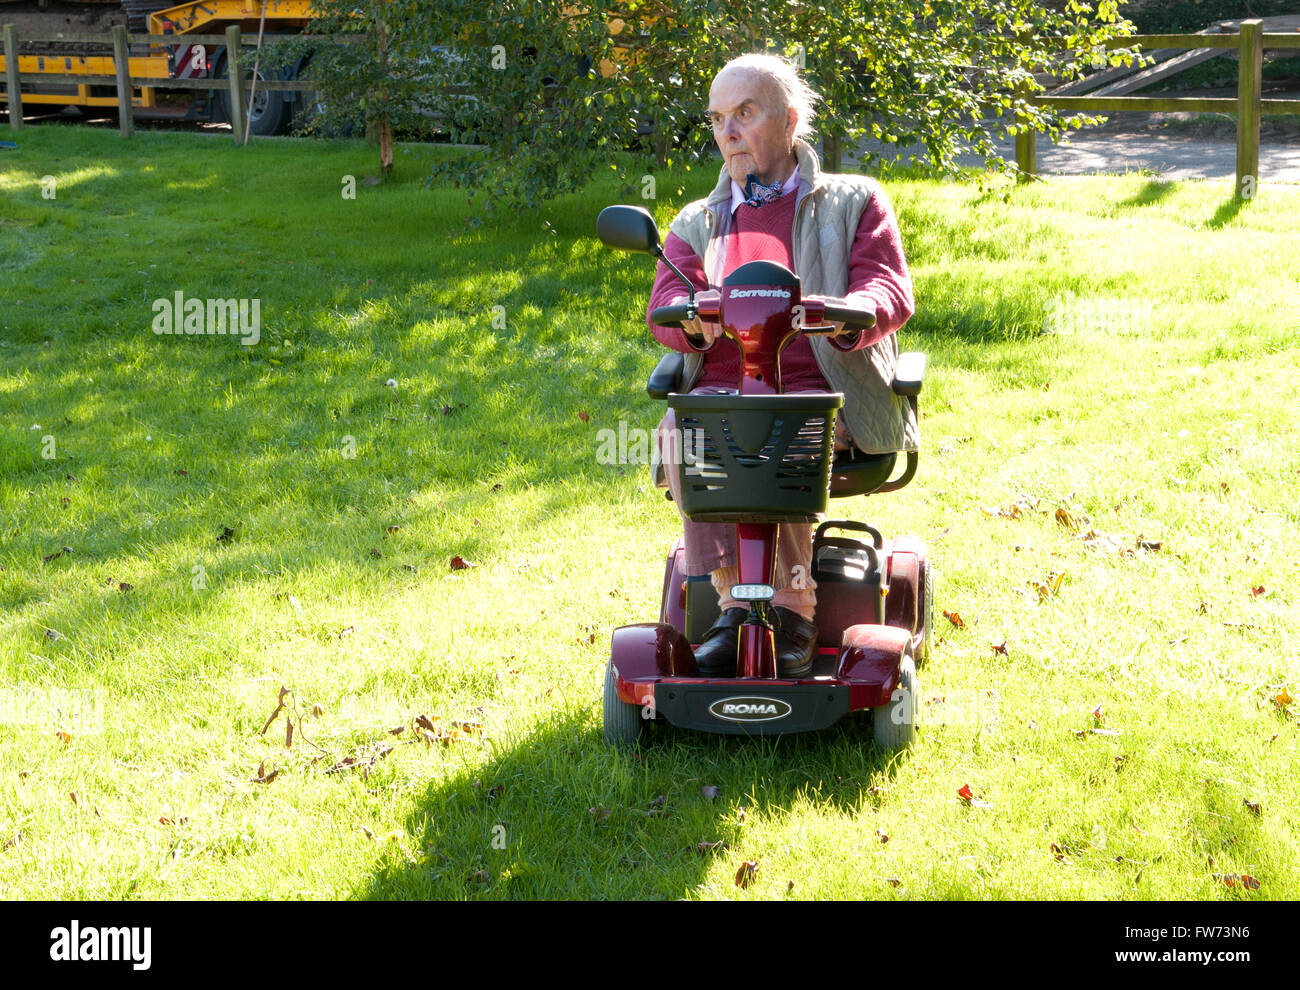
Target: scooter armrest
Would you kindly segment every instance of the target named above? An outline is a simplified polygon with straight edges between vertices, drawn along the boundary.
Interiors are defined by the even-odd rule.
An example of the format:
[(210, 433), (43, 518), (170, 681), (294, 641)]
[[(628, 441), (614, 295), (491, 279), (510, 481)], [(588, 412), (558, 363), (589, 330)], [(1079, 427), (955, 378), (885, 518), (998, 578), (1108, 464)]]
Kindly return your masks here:
[(892, 388), (895, 394), (902, 396), (916, 396), (920, 393), (926, 366), (926, 355), (922, 352), (906, 352), (899, 355), (896, 367), (895, 379), (892, 384)]
[(665, 399), (669, 393), (678, 392), (684, 368), (684, 353), (676, 351), (669, 351), (660, 360), (650, 376), (647, 385), (647, 392), (650, 397), (656, 399)]

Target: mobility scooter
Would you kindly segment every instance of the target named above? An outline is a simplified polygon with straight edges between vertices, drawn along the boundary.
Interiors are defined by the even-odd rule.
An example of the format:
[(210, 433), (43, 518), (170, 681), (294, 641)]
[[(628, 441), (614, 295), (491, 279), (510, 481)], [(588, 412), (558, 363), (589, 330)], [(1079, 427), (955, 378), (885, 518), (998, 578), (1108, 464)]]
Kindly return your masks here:
[[(654, 217), (638, 206), (610, 206), (598, 217), (597, 234), (607, 247), (650, 254), (663, 260), (687, 284), (688, 301), (653, 311), (653, 322), (670, 327), (694, 318), (719, 323), (741, 350), (742, 374), (737, 395), (680, 394), (683, 354), (670, 351), (652, 374), (647, 391), (674, 411), (680, 435), (694, 438), (663, 469), (681, 471), (681, 512), (692, 521), (736, 524), (740, 579), (730, 594), (750, 610), (739, 632), (736, 677), (705, 677), (696, 667), (693, 651), (719, 616), (718, 599), (708, 576), (686, 577), (680, 536), (667, 556), (659, 621), (614, 629), (604, 688), (604, 734), (609, 745), (633, 746), (651, 720), (710, 733), (765, 736), (825, 729), (850, 713), (869, 713), (876, 744), (887, 750), (900, 750), (911, 744), (918, 714), (916, 664), (929, 653), (933, 610), (933, 576), (924, 543), (909, 537), (887, 540), (872, 526), (848, 520), (825, 520), (815, 529), (811, 575), (816, 583), (818, 643), (812, 670), (804, 677), (780, 677), (774, 655), (772, 598), (779, 522), (814, 523), (827, 511), (828, 498), (897, 491), (914, 478), (918, 453), (906, 452), (902, 474), (892, 477), (900, 454), (833, 453), (834, 422), (844, 397), (839, 393), (781, 394), (779, 355), (795, 334), (832, 333), (828, 320), (870, 329), (876, 314), (833, 298), (801, 295), (800, 279), (783, 265), (750, 261), (727, 276), (719, 290), (700, 292), (664, 257)], [(900, 354), (893, 389), (915, 406), (924, 374), (924, 354)]]

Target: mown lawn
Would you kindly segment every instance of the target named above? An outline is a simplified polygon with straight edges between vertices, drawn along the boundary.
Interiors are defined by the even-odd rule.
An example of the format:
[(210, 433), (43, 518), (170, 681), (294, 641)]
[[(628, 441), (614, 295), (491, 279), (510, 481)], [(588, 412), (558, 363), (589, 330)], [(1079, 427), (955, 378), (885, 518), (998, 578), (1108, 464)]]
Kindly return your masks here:
[[(924, 726), (912, 751), (890, 760), (853, 729), (759, 743), (662, 732), (637, 756), (607, 750), (600, 735), (600, 687), (611, 628), (655, 618), (663, 559), (678, 519), (636, 466), (597, 463), (599, 429), (652, 428), (660, 413), (642, 387), (658, 353), (642, 322), (652, 271), (647, 258), (609, 254), (592, 237), (599, 207), (640, 194), (605, 177), (540, 214), (474, 225), (465, 191), (422, 189), (423, 165), (447, 149), (401, 148), (396, 181), (342, 197), (346, 177), (373, 172), (372, 148), (273, 140), (237, 150), (218, 138), (45, 126), (24, 130), (0, 160), (0, 846), (0, 893), (10, 898), (1285, 898), (1300, 883), (1296, 599), (1300, 408), (1300, 194), (1269, 186), (1244, 210), (1227, 205), (1228, 183), (1165, 184), (1138, 177), (1055, 181), (1001, 195), (970, 184), (891, 180), (920, 305), (902, 346), (929, 352), (920, 475), (903, 493), (848, 505), (847, 513), (930, 541), (941, 580), (936, 651), (922, 672)], [(261, 340), (154, 334), (154, 301), (176, 294), (260, 300)], [(657, 176), (660, 223), (713, 182), (707, 173)], [(417, 741), (421, 714), (439, 730), (472, 723), (441, 742)], [(733, 880), (745, 860), (761, 864), (747, 889)], [(961, 801), (965, 784), (989, 807)]]

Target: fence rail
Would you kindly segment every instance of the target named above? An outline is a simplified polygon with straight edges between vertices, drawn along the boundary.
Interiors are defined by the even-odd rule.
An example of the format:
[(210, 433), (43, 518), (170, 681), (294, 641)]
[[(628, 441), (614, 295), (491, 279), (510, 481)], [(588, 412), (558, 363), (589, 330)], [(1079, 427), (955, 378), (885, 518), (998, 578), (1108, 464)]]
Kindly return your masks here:
[[(197, 44), (225, 46), (228, 51), (260, 50), (260, 44), (250, 36), (245, 36), (238, 25), (229, 26), (224, 34), (162, 35), (129, 33), (123, 25), (116, 26), (111, 35), (72, 33), (21, 39), (26, 42), (94, 44), (112, 48), (113, 75), (52, 72), (20, 72), (20, 40), (13, 25), (5, 25), (3, 35), (6, 94), (10, 129), (22, 128), (22, 85), (115, 86), (121, 134), (129, 137), (134, 131), (134, 93), (135, 89), (228, 90), (230, 94), (232, 128), (236, 144), (245, 144), (247, 135), (245, 124), (252, 102), (252, 91), (275, 92), (307, 92), (315, 89), (316, 83), (308, 77), (289, 80), (254, 80), (251, 73), (231, 72), (224, 78), (177, 78), (170, 75), (144, 75), (130, 72), (130, 44), (145, 44), (158, 48)], [(292, 39), (323, 44), (353, 44), (365, 39), (364, 35), (334, 36), (329, 35), (263, 35), (263, 43)], [(84, 56), (42, 55), (22, 58), (45, 58), (54, 64)]]
[[(1251, 199), (1258, 188), (1261, 117), (1265, 115), (1300, 114), (1300, 99), (1262, 99), (1262, 70), (1264, 49), (1300, 49), (1300, 34), (1263, 33), (1261, 19), (1242, 20), (1238, 34), (1203, 34), (1143, 35), (1109, 39), (1105, 47), (1116, 48), (1137, 45), (1144, 48), (1185, 49), (1220, 49), (1238, 52), (1238, 95), (1236, 99), (1228, 98), (1105, 96), (1034, 96), (1031, 101), (1036, 105), (1066, 111), (1231, 113), (1235, 115), (1237, 133), (1236, 185), (1234, 194), (1237, 199)], [(1030, 129), (1016, 135), (1016, 161), (1022, 172), (1030, 176), (1037, 172), (1036, 132)]]

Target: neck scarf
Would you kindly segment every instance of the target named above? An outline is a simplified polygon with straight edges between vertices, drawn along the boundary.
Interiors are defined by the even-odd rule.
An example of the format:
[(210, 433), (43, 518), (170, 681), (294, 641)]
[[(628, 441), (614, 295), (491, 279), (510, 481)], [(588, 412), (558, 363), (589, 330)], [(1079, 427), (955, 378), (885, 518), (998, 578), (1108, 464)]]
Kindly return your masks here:
[(746, 204), (755, 207), (760, 207), (779, 198), (782, 194), (784, 183), (780, 181), (767, 185), (762, 184), (754, 173), (749, 173), (743, 191)]

